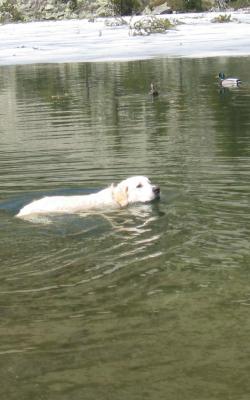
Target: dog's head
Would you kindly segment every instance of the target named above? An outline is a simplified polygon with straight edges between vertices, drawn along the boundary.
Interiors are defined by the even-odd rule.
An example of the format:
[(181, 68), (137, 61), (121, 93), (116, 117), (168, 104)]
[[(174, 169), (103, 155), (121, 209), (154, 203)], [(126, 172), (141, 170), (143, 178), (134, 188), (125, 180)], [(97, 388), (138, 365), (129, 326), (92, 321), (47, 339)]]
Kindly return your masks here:
[(144, 203), (149, 202), (155, 199), (160, 197), (160, 188), (156, 185), (152, 185), (150, 181), (147, 177), (143, 176), (134, 176), (127, 179), (121, 182), (116, 186), (112, 185), (112, 192), (114, 200), (121, 206), (119, 207), (124, 207), (129, 204), (138, 203)]

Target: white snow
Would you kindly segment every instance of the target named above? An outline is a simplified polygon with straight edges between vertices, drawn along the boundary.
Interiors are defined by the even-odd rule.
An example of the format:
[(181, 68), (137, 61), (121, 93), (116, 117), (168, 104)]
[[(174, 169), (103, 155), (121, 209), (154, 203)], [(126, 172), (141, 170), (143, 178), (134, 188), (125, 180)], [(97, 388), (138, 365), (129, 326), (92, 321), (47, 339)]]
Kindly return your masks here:
[[(147, 36), (129, 36), (129, 25), (114, 27), (107, 26), (104, 19), (97, 19), (94, 23), (83, 20), (50, 21), (0, 25), (0, 65), (43, 63), (106, 61), (117, 61), (134, 60), (158, 57), (200, 57), (223, 56), (246, 56), (250, 54), (250, 12), (216, 12), (189, 14), (174, 14), (165, 16), (167, 19), (183, 22), (165, 34), (154, 34)], [(231, 14), (232, 22), (224, 23), (215, 23), (211, 22), (217, 15)], [(133, 17), (133, 22), (142, 17)], [(128, 24), (132, 20), (127, 18)]]

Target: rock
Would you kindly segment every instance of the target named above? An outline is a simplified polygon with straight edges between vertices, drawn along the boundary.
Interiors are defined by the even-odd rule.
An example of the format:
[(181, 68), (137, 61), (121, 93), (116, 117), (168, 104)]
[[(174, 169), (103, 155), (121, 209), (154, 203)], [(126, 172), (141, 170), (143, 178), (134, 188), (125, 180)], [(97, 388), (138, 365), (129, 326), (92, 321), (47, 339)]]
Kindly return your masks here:
[(144, 10), (142, 11), (142, 15), (151, 15), (152, 14), (152, 10), (148, 7), (150, 6), (146, 6)]
[(154, 15), (171, 14), (172, 14), (172, 9), (168, 6), (167, 2), (165, 3), (160, 5), (153, 8), (152, 13)]
[(5, 12), (1, 12), (0, 15), (0, 23), (8, 23), (13, 21), (13, 18), (11, 13), (7, 12), (3, 11)]
[(54, 10), (54, 6), (50, 4), (47, 4), (44, 9), (46, 12), (53, 12)]

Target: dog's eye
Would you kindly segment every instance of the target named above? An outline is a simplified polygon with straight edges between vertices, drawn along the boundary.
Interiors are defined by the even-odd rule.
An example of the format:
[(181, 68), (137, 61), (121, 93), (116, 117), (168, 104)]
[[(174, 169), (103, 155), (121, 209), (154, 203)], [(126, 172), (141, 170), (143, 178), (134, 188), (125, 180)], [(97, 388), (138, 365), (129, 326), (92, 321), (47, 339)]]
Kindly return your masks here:
[(142, 188), (143, 185), (140, 183), (135, 187), (138, 188)]

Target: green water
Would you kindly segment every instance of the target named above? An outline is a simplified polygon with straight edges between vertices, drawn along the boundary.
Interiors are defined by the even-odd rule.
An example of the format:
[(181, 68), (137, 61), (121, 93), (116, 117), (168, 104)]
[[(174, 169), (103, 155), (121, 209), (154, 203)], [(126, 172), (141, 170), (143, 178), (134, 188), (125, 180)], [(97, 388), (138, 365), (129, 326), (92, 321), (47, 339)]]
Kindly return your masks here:
[[(169, 400), (248, 400), (250, 395), (250, 353), (249, 346), (250, 324), (250, 262), (250, 204), (250, 122), (249, 118), (250, 100), (249, 58), (213, 58), (196, 60), (176, 59), (113, 63), (17, 66), (0, 68), (0, 314), (0, 395), (3, 400), (60, 399), (113, 400)], [(159, 202), (103, 214), (71, 215), (56, 217), (33, 223), (14, 218), (20, 207), (32, 200), (50, 194), (90, 193), (132, 175), (148, 175), (161, 189), (162, 196)], [(243, 82), (241, 88), (221, 91), (215, 77), (220, 70), (240, 76)], [(152, 99), (148, 94), (151, 80), (157, 83), (160, 93), (158, 98)]]

